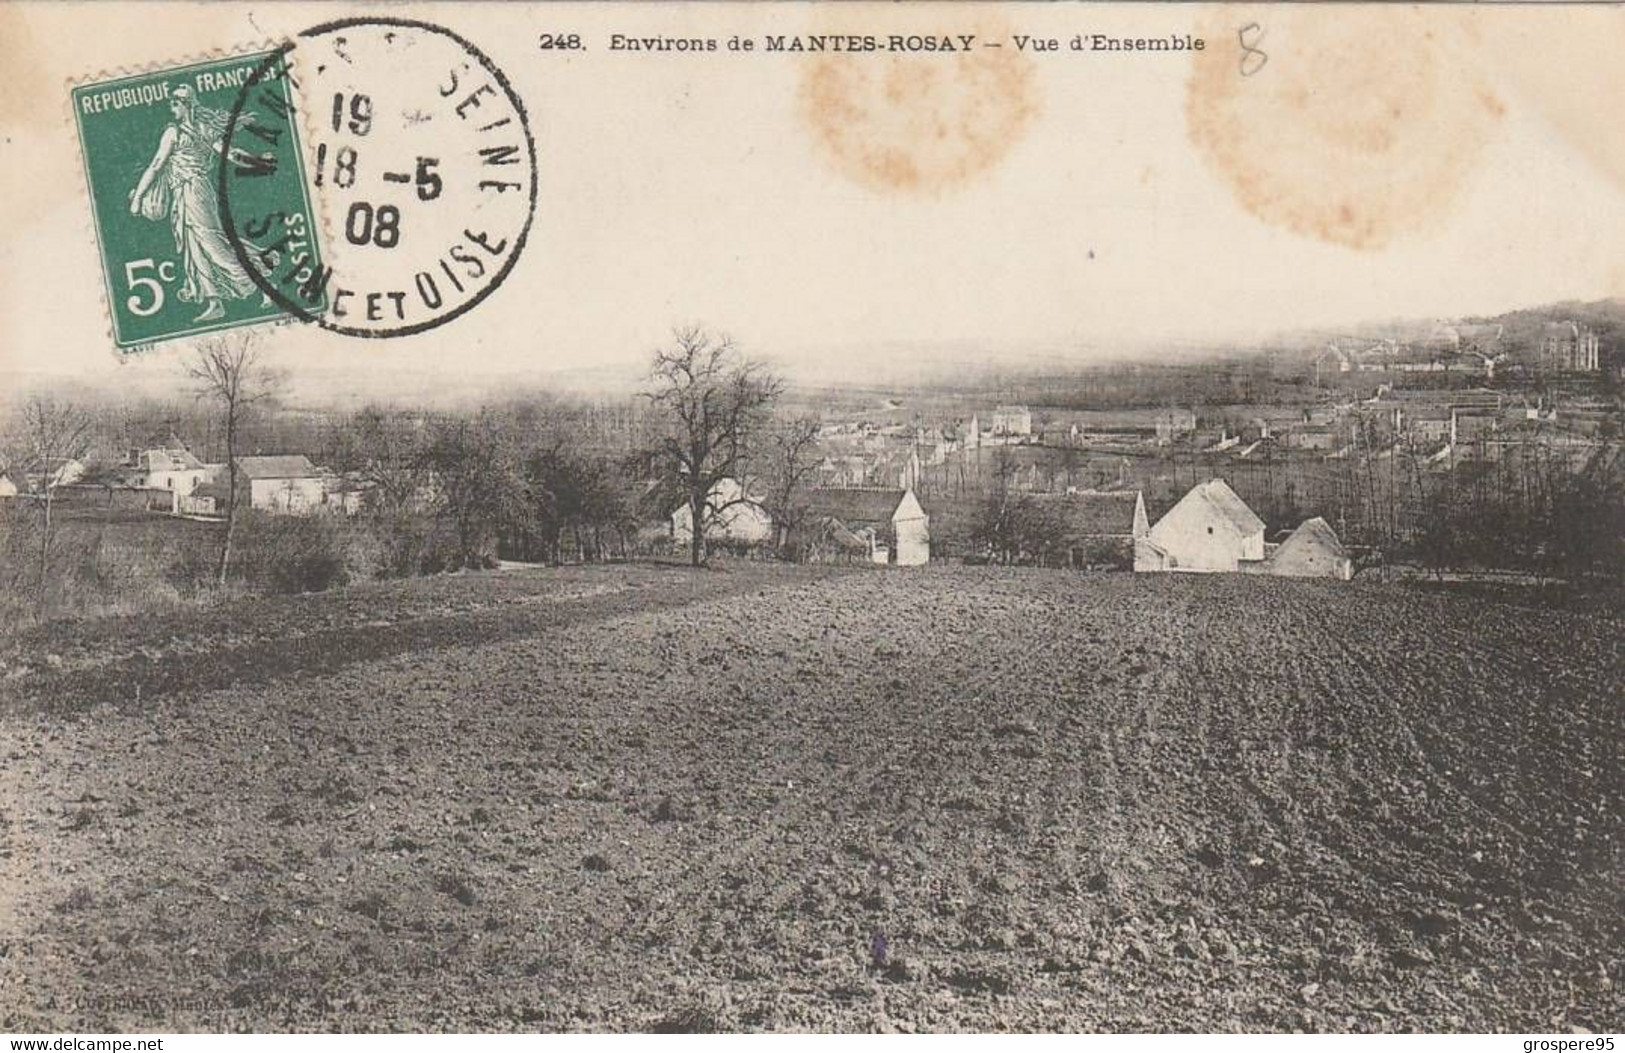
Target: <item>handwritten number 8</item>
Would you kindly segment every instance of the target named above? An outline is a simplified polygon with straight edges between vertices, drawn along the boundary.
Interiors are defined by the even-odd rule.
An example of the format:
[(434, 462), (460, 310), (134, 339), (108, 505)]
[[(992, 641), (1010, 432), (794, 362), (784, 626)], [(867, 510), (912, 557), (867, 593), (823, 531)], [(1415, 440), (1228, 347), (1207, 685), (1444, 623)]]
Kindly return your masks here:
[[(1250, 77), (1261, 71), (1267, 63), (1269, 56), (1256, 45), (1261, 44), (1266, 32), (1258, 23), (1252, 22), (1241, 27), (1237, 33), (1242, 52), (1239, 65), (1239, 72), (1244, 77)], [(1253, 35), (1249, 41), (1249, 33)]]

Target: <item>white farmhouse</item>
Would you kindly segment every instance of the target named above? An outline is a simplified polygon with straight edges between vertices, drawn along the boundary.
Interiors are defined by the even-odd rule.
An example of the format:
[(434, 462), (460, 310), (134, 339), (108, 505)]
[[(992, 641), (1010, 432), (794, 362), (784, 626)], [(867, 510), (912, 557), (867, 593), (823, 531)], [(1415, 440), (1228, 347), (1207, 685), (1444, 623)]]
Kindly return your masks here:
[(1215, 478), (1194, 487), (1135, 544), (1135, 571), (1235, 572), (1265, 559), (1265, 524), (1222, 479)]
[(277, 455), (273, 456), (245, 456), (237, 458), (239, 495), (245, 489), (251, 507), (256, 510), (282, 514), (307, 515), (321, 510), (326, 496), (327, 477), (303, 455)]
[[(744, 487), (734, 478), (722, 478), (715, 483), (707, 496), (708, 522), (705, 536), (709, 539), (722, 539), (750, 543), (763, 542), (772, 537), (773, 529), (771, 517), (758, 501), (748, 497)], [(669, 515), (672, 540), (682, 544), (691, 543), (693, 536), (692, 511), (685, 501)]]
[(223, 466), (205, 464), (183, 446), (146, 449), (136, 454), (133, 484), (145, 488), (169, 490), (182, 495), (190, 494), (196, 487), (211, 480)]

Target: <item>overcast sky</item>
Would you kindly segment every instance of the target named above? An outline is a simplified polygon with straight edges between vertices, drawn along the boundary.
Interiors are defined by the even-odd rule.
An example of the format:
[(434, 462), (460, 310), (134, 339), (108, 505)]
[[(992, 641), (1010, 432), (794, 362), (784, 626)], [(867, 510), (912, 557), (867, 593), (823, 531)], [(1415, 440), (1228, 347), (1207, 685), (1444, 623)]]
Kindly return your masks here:
[[(938, 355), (967, 359), (1033, 356), (1087, 363), (1111, 354), (1366, 319), (1484, 313), (1559, 299), (1625, 294), (1625, 185), (1588, 98), (1619, 98), (1620, 11), (1504, 11), (1335, 28), (1346, 8), (1267, 11), (1270, 89), (1318, 119), (1296, 130), (1266, 106), (1267, 132), (1249, 131), (1247, 108), (1220, 138), (1315, 207), (1315, 187), (1355, 173), (1359, 187), (1394, 181), (1393, 208), (1409, 208), (1407, 180), (1426, 179), (1424, 221), (1406, 221), (1381, 245), (1356, 247), (1302, 228), (1298, 213), (1268, 214), (1192, 136), (1191, 59), (1186, 55), (1000, 57), (1012, 63), (1025, 114), (980, 170), (926, 189), (888, 189), (853, 172), (807, 117), (808, 61), (784, 56), (610, 54), (609, 34), (715, 35), (887, 29), (899, 17), (913, 30), (1149, 35), (1211, 31), (1218, 49), (1242, 16), (1187, 7), (955, 9), (900, 15), (857, 8), (556, 8), (546, 12), (476, 6), (388, 8), (441, 22), (474, 40), (506, 71), (529, 108), (541, 161), (540, 205), (529, 247), (504, 288), (464, 318), (424, 335), (377, 343), (287, 327), (270, 339), (279, 362), (407, 371), (636, 371), (671, 325), (693, 320), (728, 330), (748, 348), (815, 378), (857, 375), (865, 363)], [(68, 80), (284, 34), (333, 16), (296, 5), (130, 8), (101, 5), (0, 8), (7, 87), (0, 97), (6, 232), (0, 243), (0, 368), (117, 378), (67, 93)], [(1431, 71), (1421, 82), (1401, 82), (1406, 113), (1394, 119), (1397, 150), (1376, 159), (1323, 146), (1326, 123), (1418, 63)], [(581, 32), (592, 50), (570, 58), (535, 47), (541, 30)], [(1354, 111), (1334, 140), (1348, 144), (1385, 126), (1376, 114)], [(166, 371), (182, 352), (160, 347), (131, 372)], [(881, 86), (862, 105), (885, 97), (885, 65), (864, 72)], [(1380, 46), (1399, 51), (1388, 68), (1367, 60)]]

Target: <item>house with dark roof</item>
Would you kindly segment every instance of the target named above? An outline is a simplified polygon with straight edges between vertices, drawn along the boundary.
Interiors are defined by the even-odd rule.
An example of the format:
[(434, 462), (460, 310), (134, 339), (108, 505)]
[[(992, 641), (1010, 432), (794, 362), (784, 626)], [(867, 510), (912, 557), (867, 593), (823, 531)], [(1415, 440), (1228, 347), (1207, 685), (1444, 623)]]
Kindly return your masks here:
[(83, 462), (74, 457), (50, 457), (43, 460), (35, 456), (21, 465), (13, 465), (9, 475), (22, 493), (40, 494), (79, 482), (85, 476), (87, 469)]
[(1047, 520), (1054, 523), (1069, 566), (1112, 565), (1128, 568), (1133, 566), (1135, 542), (1148, 535), (1150, 529), (1142, 492), (1138, 490), (1108, 491), (1073, 491), (1061, 494), (1034, 494), (1031, 499), (1048, 513)]
[(1215, 478), (1194, 487), (1135, 544), (1135, 571), (1157, 571), (1232, 572), (1244, 569), (1244, 564), (1262, 562), (1265, 558), (1265, 524), (1222, 479)]
[(1032, 414), (1026, 405), (1002, 405), (995, 408), (992, 415), (991, 434), (998, 435), (1025, 436), (1031, 434), (1033, 429)]
[(205, 517), (223, 517), (226, 513), (230, 491), (224, 477), (218, 479), (202, 482), (186, 493), (175, 492), (174, 497), (176, 514)]
[(1418, 406), (1405, 413), (1405, 421), (1407, 433), (1413, 441), (1427, 443), (1447, 442), (1451, 440), (1454, 417), (1454, 411), (1449, 405), (1443, 406)]
[(910, 566), (925, 565), (930, 559), (929, 518), (911, 489), (873, 488), (816, 488), (807, 492), (805, 505), (797, 540), (816, 547), (821, 545), (863, 554), (872, 562)]

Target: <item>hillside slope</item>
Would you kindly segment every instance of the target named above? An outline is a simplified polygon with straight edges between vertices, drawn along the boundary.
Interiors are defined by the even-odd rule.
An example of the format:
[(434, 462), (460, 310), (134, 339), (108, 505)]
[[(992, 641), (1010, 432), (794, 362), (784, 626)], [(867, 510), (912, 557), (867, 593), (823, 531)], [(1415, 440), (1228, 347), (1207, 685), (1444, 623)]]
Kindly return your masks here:
[(828, 1028), (1618, 1030), (1625, 791), (1620, 772), (1625, 641), (1621, 623), (1385, 588), (1240, 577), (1115, 576), (988, 568), (830, 574), (754, 566), (705, 573), (618, 567), (416, 583), (234, 611), (225, 637), (207, 618), (123, 631), (150, 653), (109, 654), (90, 646), (2, 682), (0, 886), (15, 892), (0, 917), (0, 1028), (84, 1031), (220, 1027), (329, 1029)]

